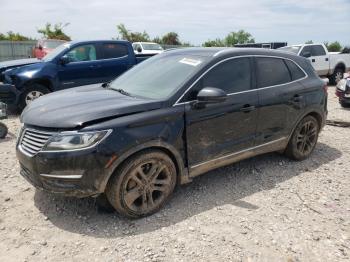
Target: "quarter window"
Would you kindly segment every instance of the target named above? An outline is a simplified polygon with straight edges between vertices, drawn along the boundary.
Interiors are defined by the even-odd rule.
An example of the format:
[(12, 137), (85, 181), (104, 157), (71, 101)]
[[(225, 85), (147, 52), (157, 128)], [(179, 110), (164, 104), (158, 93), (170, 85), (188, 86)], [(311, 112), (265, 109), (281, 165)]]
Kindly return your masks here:
[(297, 80), (302, 78), (305, 77), (305, 73), (293, 62), (289, 60), (284, 60), (287, 65), (288, 68), (291, 74), (292, 80)]
[(90, 61), (96, 60), (96, 50), (94, 45), (80, 45), (82, 46), (78, 46), (69, 51), (66, 55), (67, 55), (71, 62), (75, 62)]
[(108, 43), (107, 43), (103, 44), (104, 59), (109, 59), (122, 57), (128, 55), (128, 50), (126, 46), (122, 44)]
[(291, 81), (291, 77), (287, 67), (283, 60), (279, 58), (272, 58), (258, 57), (257, 59), (256, 57), (257, 73), (257, 79), (258, 87), (260, 88), (272, 86), (279, 85), (287, 83)]

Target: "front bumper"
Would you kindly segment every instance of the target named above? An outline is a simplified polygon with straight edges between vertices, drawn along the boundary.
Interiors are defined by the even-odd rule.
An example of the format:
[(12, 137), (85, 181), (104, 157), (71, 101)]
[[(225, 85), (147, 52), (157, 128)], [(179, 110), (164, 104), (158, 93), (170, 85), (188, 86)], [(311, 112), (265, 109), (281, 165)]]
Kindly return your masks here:
[(20, 93), (16, 87), (14, 86), (16, 85), (9, 84), (5, 84), (1, 82), (0, 83), (0, 102), (6, 103), (7, 104), (9, 109), (12, 110), (16, 109), (19, 101)]
[(42, 190), (67, 196), (82, 197), (92, 196), (101, 193), (99, 189), (104, 178), (110, 174), (111, 170), (105, 167), (104, 163), (108, 162), (108, 159), (104, 156), (98, 153), (98, 150), (94, 149), (71, 152), (40, 152), (33, 156), (29, 156), (22, 150), (20, 145), (17, 145), (16, 155), (19, 161), (21, 169), (20, 174), (35, 187)]

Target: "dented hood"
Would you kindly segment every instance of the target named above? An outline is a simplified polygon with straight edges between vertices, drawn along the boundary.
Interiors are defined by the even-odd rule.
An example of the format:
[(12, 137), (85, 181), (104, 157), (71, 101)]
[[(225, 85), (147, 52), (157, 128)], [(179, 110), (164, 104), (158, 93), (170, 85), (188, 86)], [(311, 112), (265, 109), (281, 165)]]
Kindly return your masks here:
[(53, 93), (42, 97), (32, 102), (22, 113), (21, 120), (24, 124), (42, 127), (68, 129), (77, 128), (89, 122), (101, 121), (108, 118), (122, 116), (139, 112), (157, 109), (161, 107), (161, 102), (148, 99), (138, 98), (127, 96), (113, 90), (104, 88), (100, 86), (83, 86)]

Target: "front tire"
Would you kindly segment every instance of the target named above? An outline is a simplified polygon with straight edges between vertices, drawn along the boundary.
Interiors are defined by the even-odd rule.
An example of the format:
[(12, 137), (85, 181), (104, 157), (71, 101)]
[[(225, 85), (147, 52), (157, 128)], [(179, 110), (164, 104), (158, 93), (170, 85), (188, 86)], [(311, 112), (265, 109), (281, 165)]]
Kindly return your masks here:
[(106, 193), (108, 199), (112, 206), (122, 215), (133, 218), (137, 218), (147, 216), (156, 212), (166, 203), (173, 192), (176, 184), (176, 169), (174, 164), (170, 157), (161, 151), (155, 150), (148, 150), (135, 155), (124, 162), (110, 180), (107, 186)]
[(350, 108), (350, 103), (342, 102), (344, 101), (339, 101), (340, 105), (344, 108)]
[(289, 158), (296, 160), (303, 160), (309, 157), (313, 151), (317, 143), (319, 131), (320, 131), (320, 127), (318, 122), (313, 116), (307, 116), (301, 120), (294, 131), (287, 146), (285, 153)]
[(36, 99), (50, 92), (50, 90), (46, 87), (45, 86), (40, 84), (35, 83), (28, 86), (26, 87), (24, 92), (23, 93), (20, 98), (19, 105), (20, 110), (22, 110), (28, 105)]

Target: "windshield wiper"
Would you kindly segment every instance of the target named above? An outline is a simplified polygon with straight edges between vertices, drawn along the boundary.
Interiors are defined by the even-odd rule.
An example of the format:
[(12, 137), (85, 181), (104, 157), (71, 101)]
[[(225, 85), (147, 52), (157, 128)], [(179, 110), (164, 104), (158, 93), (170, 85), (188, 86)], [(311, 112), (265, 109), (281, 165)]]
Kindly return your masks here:
[(116, 89), (110, 88), (122, 94), (127, 96), (131, 96), (131, 94), (126, 91), (122, 89)]

